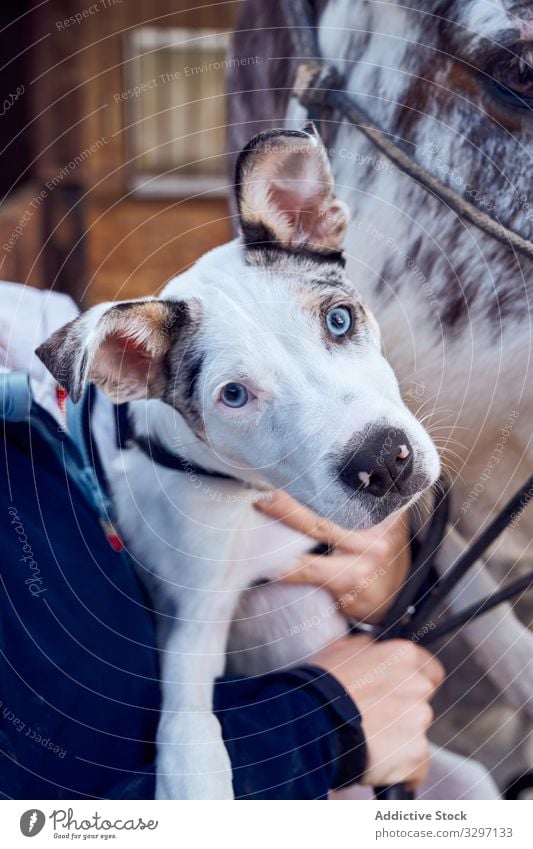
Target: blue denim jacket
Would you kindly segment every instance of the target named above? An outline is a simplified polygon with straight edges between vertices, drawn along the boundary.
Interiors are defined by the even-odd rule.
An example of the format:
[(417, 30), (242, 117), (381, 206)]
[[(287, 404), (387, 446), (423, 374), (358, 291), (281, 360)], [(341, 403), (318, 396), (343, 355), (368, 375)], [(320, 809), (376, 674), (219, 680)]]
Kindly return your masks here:
[[(154, 614), (127, 554), (110, 544), (110, 505), (94, 471), (87, 468), (87, 458), (47, 413), (33, 404), (20, 416), (8, 414), (5, 403), (0, 471), (0, 797), (21, 799), (122, 798), (153, 798), (154, 789), (155, 736), (160, 700)], [(353, 781), (364, 770), (365, 747), (357, 709), (338, 683), (324, 672), (310, 667), (253, 679), (225, 678), (217, 683), (214, 703), (234, 769), (234, 788), (237, 798), (324, 799), (330, 787)]]

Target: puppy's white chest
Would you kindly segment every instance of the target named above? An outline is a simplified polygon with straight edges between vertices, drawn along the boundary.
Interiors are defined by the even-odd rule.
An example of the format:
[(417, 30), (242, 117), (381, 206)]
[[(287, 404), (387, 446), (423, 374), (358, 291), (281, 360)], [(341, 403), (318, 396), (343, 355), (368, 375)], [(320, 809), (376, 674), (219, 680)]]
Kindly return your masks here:
[(113, 485), (120, 529), (142, 567), (166, 582), (168, 592), (191, 591), (195, 592), (221, 590), (238, 592), (261, 578), (274, 578), (290, 570), (295, 558), (310, 547), (309, 539), (254, 510), (253, 503), (258, 493), (230, 482), (212, 478), (196, 478), (194, 482), (185, 474), (157, 466), (132, 451), (129, 457), (123, 455), (117, 465)]

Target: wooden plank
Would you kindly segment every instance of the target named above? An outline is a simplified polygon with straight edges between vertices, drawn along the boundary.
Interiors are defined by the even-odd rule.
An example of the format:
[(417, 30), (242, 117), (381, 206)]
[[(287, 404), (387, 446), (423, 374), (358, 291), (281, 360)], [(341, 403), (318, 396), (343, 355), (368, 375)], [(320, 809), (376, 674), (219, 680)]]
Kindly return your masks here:
[(88, 213), (87, 245), (88, 277), (89, 286), (83, 303), (90, 304), (105, 300), (121, 299), (157, 293), (170, 278), (184, 270), (208, 250), (230, 239), (232, 235), (227, 201), (223, 199), (204, 201), (169, 202), (164, 200), (121, 200), (113, 207), (95, 200), (90, 203)]
[(0, 279), (27, 284), (40, 288), (45, 288), (45, 282), (43, 278), (41, 249), (42, 239), (42, 221), (43, 207), (38, 199), (40, 190), (38, 184), (29, 184), (13, 194), (0, 208)]

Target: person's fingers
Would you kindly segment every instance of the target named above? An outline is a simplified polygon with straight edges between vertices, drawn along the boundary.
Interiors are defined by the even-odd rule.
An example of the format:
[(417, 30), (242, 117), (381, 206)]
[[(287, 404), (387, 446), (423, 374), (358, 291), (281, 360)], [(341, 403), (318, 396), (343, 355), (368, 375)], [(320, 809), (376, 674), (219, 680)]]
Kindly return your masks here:
[(353, 598), (368, 585), (372, 577), (372, 570), (376, 575), (375, 565), (371, 559), (362, 557), (355, 558), (354, 555), (336, 551), (328, 556), (323, 556), (310, 553), (302, 555), (293, 562), (290, 571), (279, 579), (286, 583), (310, 584), (316, 586), (326, 586), (336, 596), (347, 595)]
[(414, 790), (420, 786), (427, 776), (429, 764), (429, 746), (427, 735), (417, 727), (413, 716), (402, 716), (402, 725), (397, 727), (390, 723), (386, 729), (376, 727), (367, 737), (367, 745), (370, 753), (369, 768), (363, 779), (362, 784), (394, 784), (405, 783), (408, 789)]
[(406, 664), (415, 671), (424, 675), (430, 683), (433, 690), (436, 690), (442, 683), (445, 677), (445, 670), (441, 663), (428, 651), (424, 648), (408, 640), (394, 638), (377, 644), (385, 654), (400, 657), (403, 664)]
[(420, 668), (424, 675), (428, 678), (435, 689), (437, 689), (442, 683), (445, 677), (445, 670), (442, 664), (433, 656), (426, 652), (426, 656), (423, 660)]
[(292, 584), (306, 584), (327, 589), (339, 604), (339, 608), (345, 615), (372, 623), (379, 622), (395, 597), (397, 590), (396, 583), (392, 588), (390, 581), (381, 566), (375, 562), (374, 558), (368, 555), (357, 556), (351, 553), (342, 553), (337, 549), (327, 557), (310, 554), (303, 555), (292, 564), (290, 571), (278, 580)]
[[(310, 584), (314, 586), (320, 586), (334, 579), (334, 574), (338, 567), (339, 555), (336, 556), (334, 565), (330, 562), (326, 564), (324, 561), (331, 561), (333, 556), (323, 557), (310, 553), (299, 556), (292, 565), (290, 571), (283, 575), (279, 580), (285, 583), (298, 584)], [(340, 555), (343, 562), (346, 555)]]
[(416, 792), (425, 781), (428, 775), (430, 762), (429, 746), (425, 745), (425, 757), (419, 757), (416, 767), (411, 773), (408, 780), (405, 783), (407, 791)]
[(394, 568), (399, 584), (405, 577), (409, 567), (408, 523), (406, 516), (402, 514), (389, 517), (377, 526), (363, 531), (349, 531), (324, 518), (320, 517), (308, 508), (303, 506), (281, 489), (272, 493), (270, 499), (261, 499), (253, 505), (257, 510), (267, 516), (315, 540), (345, 552), (350, 552), (356, 557), (368, 557), (368, 568), (373, 568), (378, 564), (384, 568)]
[(426, 779), (429, 767), (430, 757), (429, 741), (426, 733), (420, 730), (423, 725), (426, 729), (430, 726), (424, 722), (424, 716), (420, 721), (420, 711), (418, 711), (419, 717), (413, 726), (413, 731), (409, 747), (412, 760), (412, 767), (408, 781), (414, 790)]
[(401, 652), (407, 662), (411, 663), (414, 668), (421, 672), (431, 681), (432, 685), (436, 688), (441, 684), (445, 676), (445, 671), (441, 663), (426, 649), (410, 641), (404, 640), (393, 639), (384, 642), (384, 646), (389, 645), (393, 648)]
[[(281, 522), (287, 526), (319, 542), (325, 543), (332, 547), (343, 545), (348, 538), (353, 539), (354, 533), (342, 528), (334, 523), (317, 515), (310, 509), (302, 505), (282, 490), (274, 491), (270, 499), (262, 499), (254, 503), (255, 509), (273, 519)], [(368, 544), (361, 540), (361, 549), (366, 548)]]

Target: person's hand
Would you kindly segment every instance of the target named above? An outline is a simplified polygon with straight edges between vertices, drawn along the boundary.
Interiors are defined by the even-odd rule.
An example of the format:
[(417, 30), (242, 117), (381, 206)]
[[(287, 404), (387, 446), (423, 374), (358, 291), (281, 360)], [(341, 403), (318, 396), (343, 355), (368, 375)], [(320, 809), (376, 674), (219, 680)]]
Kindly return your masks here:
[(281, 580), (292, 583), (300, 583), (323, 587), (329, 590), (339, 603), (339, 608), (347, 616), (371, 623), (380, 622), (393, 601), (409, 570), (410, 556), (407, 521), (405, 514), (390, 517), (370, 530), (354, 532), (348, 531), (329, 521), (318, 516), (282, 491), (276, 491), (270, 500), (262, 500), (256, 503), (256, 509), (319, 542), (331, 546), (335, 550), (327, 556), (304, 554), (293, 563), (290, 570)]
[(313, 658), (313, 664), (323, 668), (338, 680), (354, 701), (361, 715), (367, 748), (367, 769), (360, 783), (373, 786), (405, 783), (413, 790), (422, 783), (427, 775), (429, 756), (426, 732), (433, 719), (433, 712), (429, 702), (445, 676), (442, 665), (424, 649), (408, 641), (400, 640), (373, 642), (365, 635), (346, 637), (330, 645)]

